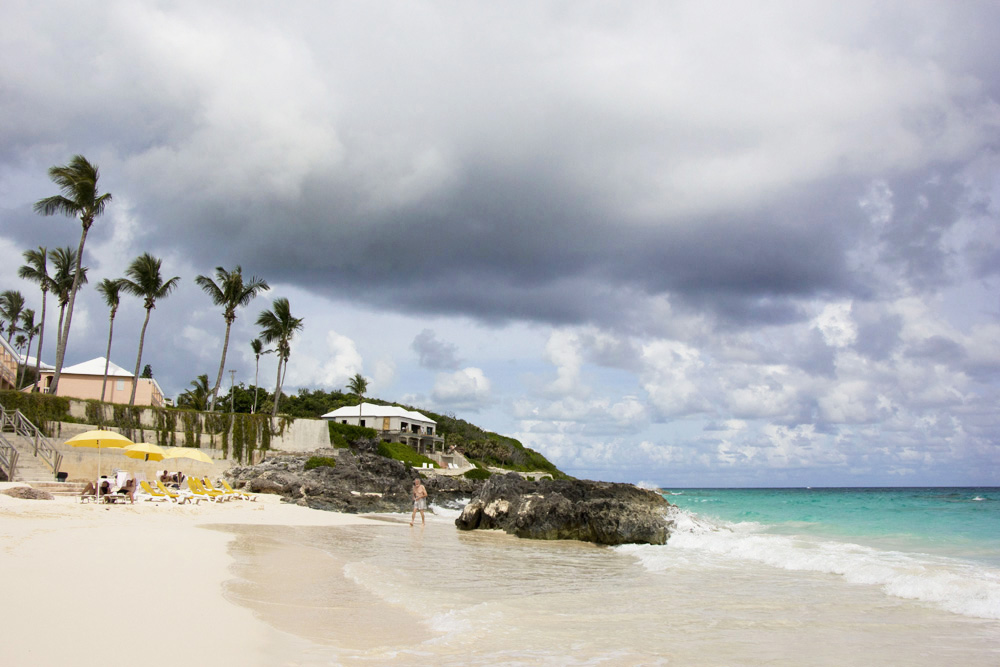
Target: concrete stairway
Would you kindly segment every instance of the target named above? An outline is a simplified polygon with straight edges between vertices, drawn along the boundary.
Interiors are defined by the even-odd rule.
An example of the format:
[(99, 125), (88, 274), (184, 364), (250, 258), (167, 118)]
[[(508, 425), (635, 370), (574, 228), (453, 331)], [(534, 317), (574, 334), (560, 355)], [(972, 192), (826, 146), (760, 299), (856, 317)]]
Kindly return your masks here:
[(29, 420), (18, 410), (10, 411), (0, 404), (0, 444), (3, 448), (5, 458), (9, 459), (11, 455), (10, 447), (16, 450), (17, 461), (11, 481), (54, 480), (61, 464), (62, 456), (55, 448), (53, 443)]
[(47, 462), (34, 454), (34, 449), (31, 439), (9, 433), (4, 434), (6, 439), (18, 452), (18, 460), (13, 481), (32, 481), (36, 480), (55, 481), (55, 475)]
[(80, 496), (87, 484), (83, 482), (68, 482), (46, 481), (28, 481), (27, 484), (36, 489), (48, 492), (55, 496)]

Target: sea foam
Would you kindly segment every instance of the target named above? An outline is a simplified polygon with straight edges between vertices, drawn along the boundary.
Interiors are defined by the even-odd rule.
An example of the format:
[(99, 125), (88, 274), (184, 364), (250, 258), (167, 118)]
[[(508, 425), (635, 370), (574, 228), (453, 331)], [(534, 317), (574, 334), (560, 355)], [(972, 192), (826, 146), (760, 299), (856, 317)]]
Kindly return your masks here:
[(675, 523), (675, 530), (665, 546), (629, 545), (617, 547), (617, 551), (636, 557), (645, 568), (654, 572), (672, 569), (682, 553), (686, 560), (693, 556), (733, 563), (748, 561), (792, 571), (809, 571), (839, 575), (849, 583), (879, 586), (887, 595), (931, 603), (950, 612), (984, 619), (1000, 619), (1000, 570), (956, 559), (922, 554), (883, 550), (856, 544), (821, 539), (808, 536), (769, 534), (765, 525), (749, 522), (731, 524), (709, 520), (679, 508), (671, 508), (671, 517)]

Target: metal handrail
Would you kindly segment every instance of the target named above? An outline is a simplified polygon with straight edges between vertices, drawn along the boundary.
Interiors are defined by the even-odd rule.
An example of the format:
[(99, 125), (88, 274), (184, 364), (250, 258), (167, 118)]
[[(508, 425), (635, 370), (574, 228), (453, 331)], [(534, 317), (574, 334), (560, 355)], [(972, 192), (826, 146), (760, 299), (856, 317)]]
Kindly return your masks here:
[(16, 470), (19, 453), (15, 447), (10, 443), (6, 439), (0, 431), (0, 468), (6, 475), (8, 481), (14, 481), (14, 477)]
[(15, 434), (32, 440), (35, 456), (42, 458), (52, 470), (53, 475), (57, 475), (61, 466), (63, 456), (43, 433), (25, 416), (18, 410), (11, 412), (0, 405), (0, 416), (4, 428), (10, 428)]

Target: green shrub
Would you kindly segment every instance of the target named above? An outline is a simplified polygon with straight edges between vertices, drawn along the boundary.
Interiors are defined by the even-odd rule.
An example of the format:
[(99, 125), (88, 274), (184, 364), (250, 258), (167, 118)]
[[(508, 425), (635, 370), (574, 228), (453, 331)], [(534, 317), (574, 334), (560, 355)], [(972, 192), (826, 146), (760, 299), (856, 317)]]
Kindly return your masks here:
[(334, 457), (312, 456), (307, 461), (304, 467), (305, 472), (306, 471), (323, 466), (332, 468), (336, 467), (336, 460)]
[(65, 398), (41, 393), (25, 393), (11, 390), (0, 392), (0, 403), (9, 411), (21, 410), (22, 414), (44, 432), (51, 437), (55, 436), (56, 422), (69, 420), (69, 400)]
[(377, 453), (382, 456), (400, 461), (411, 466), (419, 466), (424, 463), (432, 463), (434, 467), (438, 467), (437, 463), (431, 459), (418, 453), (406, 444), (382, 441), (378, 446)]
[(331, 446), (338, 448), (347, 448), (353, 443), (358, 440), (367, 439), (375, 439), (378, 434), (375, 429), (347, 424), (338, 423), (329, 419), (328, 424)]
[(464, 473), (463, 476), (469, 479), (478, 480), (483, 480), (488, 479), (492, 476), (491, 472), (485, 469), (481, 468), (475, 468)]

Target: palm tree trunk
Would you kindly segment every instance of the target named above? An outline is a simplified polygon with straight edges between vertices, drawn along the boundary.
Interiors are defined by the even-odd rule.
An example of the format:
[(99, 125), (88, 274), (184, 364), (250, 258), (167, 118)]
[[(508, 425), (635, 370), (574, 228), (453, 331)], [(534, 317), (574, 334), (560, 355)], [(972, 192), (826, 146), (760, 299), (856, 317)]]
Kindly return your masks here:
[(112, 315), (110, 319), (109, 332), (109, 338), (107, 347), (106, 358), (102, 387), (101, 401), (103, 402), (106, 400), (105, 395), (110, 359), (110, 355), (112, 343), (113, 329), (114, 315)]
[(224, 341), (223, 351), (216, 383), (212, 393), (212, 396), (209, 411), (213, 411), (223, 376), (229, 341), (232, 322), (227, 320), (227, 326)]
[(60, 332), (60, 340), (57, 345), (56, 365), (50, 391), (55, 395), (59, 381), (64, 360), (73, 311), (75, 304), (75, 297), (78, 289), (81, 276), (82, 257), (89, 226), (85, 221), (84, 223), (76, 260), (76, 265), (73, 284), (71, 290), (65, 324), (65, 329)]
[(135, 371), (133, 378), (133, 386), (130, 399), (129, 406), (133, 408), (135, 399), (139, 375), (141, 361), (144, 343), (144, 337), (150, 316), (151, 308), (146, 308), (146, 315), (143, 326), (141, 330), (140, 340)]
[[(66, 308), (66, 304), (60, 304), (60, 315), (57, 330), (57, 359), (60, 352), (59, 347), (61, 343)], [(49, 393), (54, 394), (55, 389), (54, 380), (49, 387)]]
[(258, 388), (259, 366), (259, 356), (256, 357), (255, 379), (254, 384), (255, 388), (253, 405), (251, 414), (255, 414), (258, 395)]
[(19, 365), (15, 381), (15, 389), (21, 389), (20, 382), (23, 376), (26, 375), (27, 366), (30, 355), (31, 345), (34, 336), (28, 338), (27, 350), (26, 348), (24, 363)]
[(39, 335), (39, 347), (36, 353), (36, 374), (32, 392), (36, 392), (38, 387), (38, 382), (40, 371), (40, 362), (43, 345), (43, 339), (45, 326), (46, 302), (47, 290), (42, 289), (43, 299), (41, 313), (41, 321)]
[(278, 406), (280, 398), (282, 378), (282, 366), (283, 360), (279, 354), (279, 361), (277, 373), (275, 394), (274, 399), (274, 403), (272, 413), (272, 419), (276, 418), (278, 411)]

